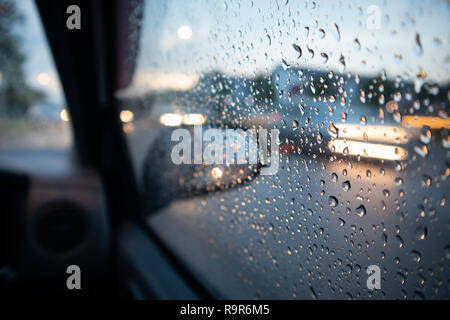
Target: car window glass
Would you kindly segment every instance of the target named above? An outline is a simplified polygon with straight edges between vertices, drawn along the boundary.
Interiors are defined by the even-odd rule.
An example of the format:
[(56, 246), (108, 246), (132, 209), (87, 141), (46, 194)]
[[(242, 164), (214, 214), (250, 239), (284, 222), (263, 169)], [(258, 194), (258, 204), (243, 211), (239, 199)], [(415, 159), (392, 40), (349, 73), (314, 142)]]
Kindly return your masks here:
[(58, 75), (53, 60), (37, 10), (33, 1), (29, 0), (12, 1), (8, 0), (0, 0), (0, 149), (34, 149), (51, 148), (66, 149), (72, 145), (72, 136), (69, 116)]
[[(190, 133), (195, 125), (224, 129), (276, 129), (279, 135), (278, 146), (280, 164), (271, 174), (246, 175), (248, 181), (223, 186), (219, 181), (229, 176), (221, 166), (205, 172), (219, 188), (210, 188), (203, 194), (176, 198), (163, 183), (143, 195), (148, 198), (159, 190), (166, 190), (170, 201), (148, 222), (206, 287), (223, 297), (244, 298), (448, 298), (450, 248), (448, 207), (450, 163), (449, 76), (449, 1), (251, 1), (174, 1), (147, 1), (144, 6), (137, 64), (132, 84), (119, 92), (122, 119), (137, 177), (143, 187), (162, 175), (168, 185), (186, 186), (188, 174), (173, 163), (167, 168), (174, 145), (170, 138), (174, 130), (184, 128)], [(374, 288), (367, 284), (369, 266), (377, 266), (381, 274), (381, 288)]]

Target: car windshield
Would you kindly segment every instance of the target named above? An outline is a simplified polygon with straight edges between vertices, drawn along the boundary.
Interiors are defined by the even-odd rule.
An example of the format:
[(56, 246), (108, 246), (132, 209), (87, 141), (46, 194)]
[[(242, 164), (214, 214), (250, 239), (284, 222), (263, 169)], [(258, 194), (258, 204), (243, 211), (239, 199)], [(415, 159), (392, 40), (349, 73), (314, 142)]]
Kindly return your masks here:
[[(449, 208), (450, 142), (449, 134), (450, 6), (448, 1), (251, 1), (172, 1), (147, 1), (139, 8), (143, 19), (134, 18), (140, 32), (135, 72), (130, 85), (118, 91), (123, 127), (142, 193), (151, 203), (164, 197), (159, 211), (148, 218), (149, 224), (205, 287), (221, 297), (244, 298), (447, 298), (450, 264)], [(205, 148), (184, 150), (180, 162), (173, 157), (178, 140), (174, 138), (174, 132), (196, 136), (194, 127), (203, 129), (200, 138), (209, 129), (251, 131), (269, 137), (269, 163), (258, 153), (255, 167), (228, 172), (234, 162), (227, 159), (223, 165), (206, 166)], [(382, 285), (374, 290), (365, 282), (371, 265), (380, 268)], [(212, 180), (201, 194), (193, 192), (207, 179)], [(255, 148), (261, 146), (261, 135)]]

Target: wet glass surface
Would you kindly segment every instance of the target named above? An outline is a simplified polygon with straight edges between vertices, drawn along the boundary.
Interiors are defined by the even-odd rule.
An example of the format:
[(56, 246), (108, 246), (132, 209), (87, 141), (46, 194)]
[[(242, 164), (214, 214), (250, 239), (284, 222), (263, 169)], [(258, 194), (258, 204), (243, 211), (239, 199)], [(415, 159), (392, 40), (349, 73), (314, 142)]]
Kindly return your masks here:
[[(169, 1), (145, 3), (137, 66), (132, 85), (118, 92), (124, 114), (124, 127), (138, 180), (158, 178), (141, 174), (145, 164), (163, 176), (168, 169), (160, 162), (145, 162), (147, 153), (163, 133), (199, 125), (248, 130), (262, 128), (279, 130), (280, 168), (274, 175), (257, 175), (248, 183), (182, 199), (175, 198), (156, 214), (148, 218), (149, 223), (205, 286), (223, 298), (289, 298), (293, 299), (368, 298), (449, 298), (450, 226), (448, 203), (450, 164), (449, 75), (449, 5), (447, 1), (418, 2), (356, 1), (352, 2), (296, 1), (249, 1), (197, 2)], [(381, 289), (371, 290), (366, 285), (367, 269), (372, 264), (381, 268)], [(170, 166), (171, 174), (182, 178), (172, 183), (184, 186), (182, 167)], [(169, 141), (162, 148), (170, 154), (173, 145)]]

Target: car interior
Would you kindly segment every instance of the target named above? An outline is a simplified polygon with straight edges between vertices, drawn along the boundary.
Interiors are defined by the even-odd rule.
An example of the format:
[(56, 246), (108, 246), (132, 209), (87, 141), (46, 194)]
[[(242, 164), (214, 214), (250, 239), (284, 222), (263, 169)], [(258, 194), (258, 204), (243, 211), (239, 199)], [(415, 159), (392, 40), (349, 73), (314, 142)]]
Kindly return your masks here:
[[(0, 0), (0, 239), (0, 297), (5, 298), (96, 298), (193, 300), (202, 299), (450, 299), (450, 179), (450, 88), (450, 3), (444, 0), (427, 3), (416, 1), (248, 1), (40, 0)], [(74, 267), (81, 276), (81, 285), (70, 287)], [(374, 266), (381, 275), (378, 282), (369, 282)], [(226, 143), (210, 147), (224, 137)], [(247, 149), (238, 149), (248, 141)]]

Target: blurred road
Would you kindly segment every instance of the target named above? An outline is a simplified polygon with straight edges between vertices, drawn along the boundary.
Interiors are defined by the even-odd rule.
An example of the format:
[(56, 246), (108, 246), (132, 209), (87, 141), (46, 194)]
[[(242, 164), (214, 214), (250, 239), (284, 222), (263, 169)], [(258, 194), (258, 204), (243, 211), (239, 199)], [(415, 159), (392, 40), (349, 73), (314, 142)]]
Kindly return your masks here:
[[(223, 297), (248, 298), (368, 298), (373, 295), (379, 298), (448, 297), (448, 279), (450, 255), (450, 224), (447, 200), (450, 195), (448, 153), (437, 143), (433, 143), (428, 156), (424, 158), (411, 151), (406, 159), (398, 162), (339, 156), (332, 163), (329, 156), (299, 155), (292, 154), (282, 155), (280, 172), (273, 176), (259, 176), (252, 182), (228, 191), (176, 202), (149, 218), (149, 223), (201, 280)], [(366, 269), (371, 263), (382, 267), (382, 291), (372, 292), (366, 288)], [(149, 132), (136, 125), (131, 145), (140, 145), (140, 150), (150, 141)]]

